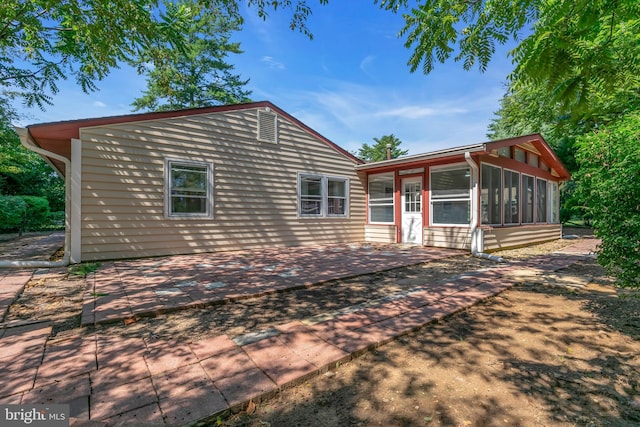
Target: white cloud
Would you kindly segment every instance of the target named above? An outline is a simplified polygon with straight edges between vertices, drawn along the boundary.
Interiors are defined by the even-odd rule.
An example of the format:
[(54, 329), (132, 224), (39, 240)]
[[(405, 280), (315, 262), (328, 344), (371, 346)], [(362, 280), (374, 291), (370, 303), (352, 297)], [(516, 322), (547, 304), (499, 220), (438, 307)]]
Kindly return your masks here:
[(92, 105), (95, 107), (104, 108), (108, 107), (107, 106), (104, 102), (98, 101), (94, 101)]
[(411, 87), (404, 89), (364, 85), (350, 82), (331, 80), (318, 81), (317, 89), (311, 90), (275, 92), (272, 100), (306, 124), (347, 150), (356, 152), (364, 142), (370, 143), (374, 137), (393, 134), (403, 142), (403, 148), (409, 150), (409, 154), (417, 154), (444, 148), (486, 141), (486, 130), (502, 93), (502, 88), (484, 88), (473, 91), (450, 92), (446, 97), (432, 98), (425, 96), (421, 91)]
[(381, 117), (398, 117), (412, 119), (422, 118), (431, 116), (465, 114), (468, 110), (464, 108), (455, 107), (451, 108), (437, 108), (415, 105), (410, 105), (383, 111), (376, 113), (376, 116)]
[(267, 64), (270, 69), (283, 70), (286, 68), (284, 64), (280, 62), (275, 60), (273, 57), (269, 56), (262, 56), (261, 61)]
[(359, 66), (360, 70), (367, 74), (369, 74), (369, 68), (372, 66), (375, 59), (375, 56), (371, 55), (368, 55), (361, 61)]

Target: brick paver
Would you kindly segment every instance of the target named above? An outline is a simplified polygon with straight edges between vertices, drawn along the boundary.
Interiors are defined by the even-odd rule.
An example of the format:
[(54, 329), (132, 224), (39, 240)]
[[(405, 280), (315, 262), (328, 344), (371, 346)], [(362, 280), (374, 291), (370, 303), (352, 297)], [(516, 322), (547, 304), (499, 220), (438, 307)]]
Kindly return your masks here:
[[(593, 240), (590, 245), (581, 242), (557, 255), (505, 265), (439, 282), (426, 284), (394, 297), (300, 321), (289, 322), (266, 331), (257, 331), (244, 339), (231, 339), (225, 335), (213, 337), (192, 343), (120, 337), (106, 337), (95, 334), (49, 339), (51, 328), (47, 323), (0, 330), (0, 403), (66, 403), (70, 405), (72, 425), (87, 423), (94, 425), (181, 425), (212, 417), (230, 408), (244, 407), (250, 400), (257, 401), (361, 353), (501, 292), (516, 283), (517, 272), (554, 271), (572, 264), (593, 249)], [(106, 283), (104, 288), (122, 293), (123, 277), (131, 284), (142, 276), (139, 286), (171, 286), (165, 289), (187, 289), (195, 286), (192, 282), (211, 278), (200, 271), (214, 268), (223, 273), (241, 267), (259, 269), (270, 285), (260, 287), (265, 292), (287, 285), (273, 278), (271, 272), (280, 271), (288, 281), (297, 269), (311, 269), (312, 261), (303, 259), (292, 268), (287, 267), (287, 253), (276, 256), (281, 263), (243, 264), (232, 256), (215, 265), (214, 259), (195, 256), (172, 259), (143, 261), (144, 268), (109, 266), (107, 271), (118, 275), (114, 282), (99, 274), (92, 279), (94, 283)], [(408, 263), (442, 255), (402, 251), (395, 255)], [(209, 289), (220, 297), (245, 294), (246, 289), (234, 292), (211, 285)], [(153, 275), (152, 268), (163, 268), (170, 262), (181, 269), (180, 276), (166, 268), (161, 275)], [(146, 308), (170, 297), (172, 291), (156, 298), (147, 292)], [(394, 253), (380, 251), (368, 254), (379, 263), (379, 257), (394, 261)], [(338, 275), (348, 274), (344, 267), (334, 266), (331, 272)], [(352, 271), (367, 269), (366, 261), (361, 261)], [(118, 307), (117, 299), (112, 299), (104, 306)], [(126, 298), (142, 289), (133, 285)], [(231, 276), (224, 276), (223, 280), (231, 284)], [(335, 248), (335, 254), (345, 255)]]

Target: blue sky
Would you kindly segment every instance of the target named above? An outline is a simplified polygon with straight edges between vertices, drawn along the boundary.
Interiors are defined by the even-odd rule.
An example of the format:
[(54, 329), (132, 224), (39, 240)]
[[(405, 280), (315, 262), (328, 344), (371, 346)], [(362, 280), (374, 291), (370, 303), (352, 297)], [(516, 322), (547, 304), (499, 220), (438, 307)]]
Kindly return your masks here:
[[(378, 9), (372, 0), (332, 0), (324, 7), (312, 1), (313, 13), (307, 23), (315, 37), (311, 41), (303, 34), (289, 29), (288, 13), (272, 12), (266, 21), (258, 17), (254, 9), (245, 10), (245, 22), (242, 32), (234, 34), (233, 40), (240, 42), (244, 53), (227, 58), (243, 79), (250, 78), (248, 88), (254, 101), (269, 100), (345, 149), (355, 152), (364, 143), (372, 143), (373, 138), (393, 134), (402, 141), (401, 148), (408, 149), (411, 155), (448, 147), (486, 141), (487, 127), (499, 106), (506, 78), (513, 68), (505, 47), (500, 47), (484, 74), (477, 70), (463, 71), (461, 63), (438, 64), (431, 74), (411, 73), (407, 64), (411, 51), (404, 47), (404, 39), (397, 36), (404, 23), (402, 16)], [(85, 95), (72, 80), (60, 83), (60, 91), (53, 99), (54, 104), (43, 113), (37, 109), (21, 110), (28, 115), (20, 125), (35, 123), (127, 114), (132, 112), (131, 103), (145, 88), (144, 78), (128, 67), (122, 67), (98, 84), (100, 91)]]

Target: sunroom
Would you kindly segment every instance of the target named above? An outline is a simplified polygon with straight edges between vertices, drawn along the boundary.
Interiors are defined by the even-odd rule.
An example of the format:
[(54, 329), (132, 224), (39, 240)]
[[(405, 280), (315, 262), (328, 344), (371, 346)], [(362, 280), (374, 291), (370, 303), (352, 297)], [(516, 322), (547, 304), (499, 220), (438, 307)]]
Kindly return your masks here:
[(356, 166), (358, 172), (366, 174), (367, 191), (367, 222), (365, 226), (365, 240), (371, 242), (412, 244), (463, 249), (475, 252), (487, 252), (551, 240), (561, 237), (561, 225), (559, 221), (559, 185), (571, 176), (541, 135), (534, 134), (514, 138), (458, 147)]

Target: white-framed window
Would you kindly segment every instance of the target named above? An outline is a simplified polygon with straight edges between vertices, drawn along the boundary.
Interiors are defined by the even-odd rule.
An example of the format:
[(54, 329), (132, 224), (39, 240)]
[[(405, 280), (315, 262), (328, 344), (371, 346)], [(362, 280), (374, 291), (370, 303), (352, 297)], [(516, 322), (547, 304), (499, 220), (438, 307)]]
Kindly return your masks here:
[(533, 176), (522, 174), (522, 195), (523, 199), (522, 216), (522, 222), (525, 223), (529, 223), (529, 224), (534, 222), (535, 192), (535, 180)]
[(502, 225), (502, 217), (502, 169), (499, 167), (483, 163), (481, 166), (481, 220), (482, 224)]
[(369, 223), (376, 224), (394, 224), (394, 177), (393, 173), (369, 175), (368, 180), (368, 197)]
[(349, 201), (348, 196), (349, 182), (349, 178), (327, 176), (316, 174), (298, 173), (298, 215), (301, 217), (346, 217), (348, 214), (348, 207)]
[(213, 164), (210, 163), (176, 159), (165, 159), (165, 216), (171, 218), (213, 218)]
[(441, 167), (432, 167), (430, 172), (431, 222), (432, 225), (468, 225), (470, 221), (471, 209), (471, 176), (469, 167), (462, 164), (461, 165)]
[(543, 223), (547, 222), (548, 205), (547, 202), (547, 181), (543, 179), (536, 178), (536, 223)]
[(520, 173), (506, 169), (503, 169), (503, 195), (504, 213), (503, 211), (504, 224), (520, 224)]

